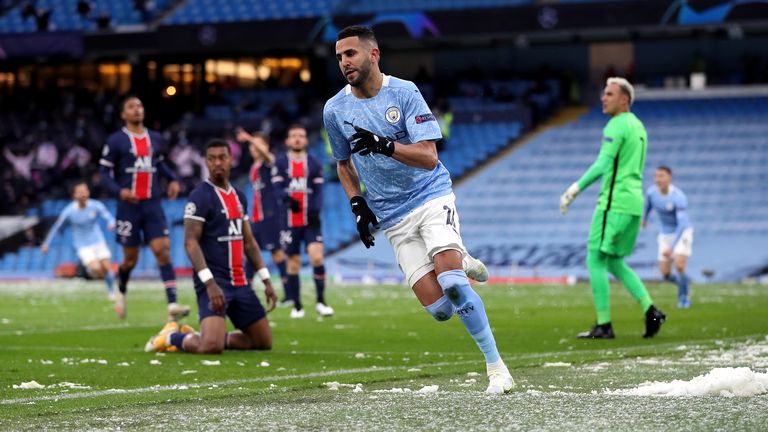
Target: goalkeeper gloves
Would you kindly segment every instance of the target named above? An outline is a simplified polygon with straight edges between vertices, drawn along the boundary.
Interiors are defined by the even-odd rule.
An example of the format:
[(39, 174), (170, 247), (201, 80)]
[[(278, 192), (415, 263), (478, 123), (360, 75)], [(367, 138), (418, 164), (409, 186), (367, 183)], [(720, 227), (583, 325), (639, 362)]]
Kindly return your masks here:
[(569, 205), (573, 202), (576, 197), (581, 191), (576, 181), (560, 196), (560, 211), (562, 214), (566, 214)]
[(374, 245), (374, 236), (371, 234), (369, 225), (377, 226), (378, 222), (377, 218), (368, 206), (364, 198), (360, 196), (355, 196), (350, 199), (350, 202), (352, 211), (356, 216), (356, 224), (359, 235), (362, 242), (367, 249)]
[(300, 203), (298, 200), (294, 199), (291, 197), (287, 195), (283, 197), (283, 205), (287, 208), (291, 210), (293, 212), (299, 212), (301, 208)]
[(372, 132), (358, 126), (354, 126), (356, 133), (351, 136), (350, 140), (354, 145), (352, 149), (352, 153), (359, 153), (362, 157), (372, 153), (376, 153), (391, 157), (393, 156), (395, 149), (395, 143), (388, 138), (377, 135)]

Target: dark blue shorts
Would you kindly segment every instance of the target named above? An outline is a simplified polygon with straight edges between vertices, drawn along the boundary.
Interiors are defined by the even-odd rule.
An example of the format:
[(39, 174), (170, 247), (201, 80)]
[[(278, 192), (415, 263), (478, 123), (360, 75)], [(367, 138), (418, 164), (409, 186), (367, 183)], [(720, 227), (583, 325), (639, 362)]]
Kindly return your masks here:
[(266, 218), (262, 222), (251, 223), (252, 232), (255, 239), (261, 250), (271, 252), (281, 248), (280, 241), (280, 228), (278, 218), (274, 216)]
[(254, 323), (258, 321), (266, 316), (266, 312), (252, 288), (248, 286), (234, 286), (227, 284), (219, 284), (224, 293), (225, 299), (225, 308), (223, 313), (217, 313), (212, 310), (206, 289), (202, 284), (196, 283), (195, 286), (198, 304), (200, 321), (209, 316), (227, 316), (237, 329), (244, 330)]
[(116, 230), (116, 234), (117, 242), (121, 245), (129, 247), (137, 247), (142, 244), (148, 244), (151, 240), (161, 237), (167, 237), (169, 234), (166, 218), (162, 207), (160, 199), (151, 199), (138, 202), (137, 204), (131, 204), (121, 200), (117, 201)]
[(306, 227), (294, 228), (287, 228), (280, 231), (280, 244), (287, 255), (299, 255), (301, 252), (301, 245), (303, 242), (306, 247), (311, 243), (322, 243), (323, 239), (321, 229), (304, 226)]

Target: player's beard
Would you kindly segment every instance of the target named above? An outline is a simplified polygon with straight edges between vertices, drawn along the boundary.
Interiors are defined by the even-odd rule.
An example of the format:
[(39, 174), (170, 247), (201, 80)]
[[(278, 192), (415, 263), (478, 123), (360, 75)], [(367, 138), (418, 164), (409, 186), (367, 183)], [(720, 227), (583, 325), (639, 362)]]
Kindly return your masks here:
[(352, 80), (348, 80), (350, 85), (354, 87), (362, 87), (367, 81), (370, 75), (372, 66), (370, 59), (366, 59), (366, 61), (357, 68), (356, 67), (356, 71), (358, 75), (356, 79)]

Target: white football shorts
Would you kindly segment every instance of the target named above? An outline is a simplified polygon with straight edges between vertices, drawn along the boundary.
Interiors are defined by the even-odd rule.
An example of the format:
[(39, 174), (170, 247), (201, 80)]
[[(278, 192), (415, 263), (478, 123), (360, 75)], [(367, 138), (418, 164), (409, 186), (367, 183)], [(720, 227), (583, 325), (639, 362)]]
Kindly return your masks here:
[(693, 228), (686, 228), (683, 232), (680, 239), (675, 246), (671, 257), (666, 257), (662, 254), (665, 250), (669, 249), (676, 235), (672, 234), (659, 234), (657, 238), (658, 246), (658, 261), (664, 261), (671, 260), (676, 256), (683, 256), (690, 257), (692, 254), (692, 248), (694, 236)]
[(77, 254), (83, 264), (87, 266), (94, 261), (100, 261), (106, 259), (110, 259), (111, 255), (109, 250), (105, 242), (101, 242), (88, 246), (79, 248), (77, 251)]
[(454, 193), (449, 194), (429, 201), (416, 209), (398, 224), (386, 230), (385, 234), (394, 249), (397, 262), (411, 288), (417, 281), (434, 269), (433, 257), (438, 253), (447, 250), (458, 250), (463, 256), (467, 253), (460, 235), (460, 228), (459, 217), (456, 211)]

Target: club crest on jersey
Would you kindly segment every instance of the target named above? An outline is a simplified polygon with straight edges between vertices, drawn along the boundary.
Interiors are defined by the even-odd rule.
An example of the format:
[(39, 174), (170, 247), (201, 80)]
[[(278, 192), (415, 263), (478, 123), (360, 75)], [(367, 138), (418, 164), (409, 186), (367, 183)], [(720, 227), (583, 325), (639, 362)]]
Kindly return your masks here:
[(666, 209), (669, 211), (672, 211), (674, 208), (674, 204), (672, 202), (668, 202), (666, 205)]
[(393, 106), (387, 109), (385, 115), (386, 120), (391, 124), (395, 124), (399, 122), (401, 118), (401, 113), (400, 111), (397, 107)]
[(185, 211), (184, 209), (185, 214), (190, 216), (195, 215), (196, 209), (196, 205), (192, 202), (188, 202), (185, 207)]

